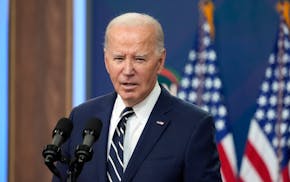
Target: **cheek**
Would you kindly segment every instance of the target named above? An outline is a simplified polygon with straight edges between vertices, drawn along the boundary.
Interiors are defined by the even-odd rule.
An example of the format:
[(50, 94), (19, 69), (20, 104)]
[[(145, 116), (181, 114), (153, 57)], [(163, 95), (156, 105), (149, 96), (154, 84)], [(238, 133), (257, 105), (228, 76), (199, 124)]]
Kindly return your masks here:
[(118, 76), (117, 72), (111, 71), (110, 76), (110, 77), (113, 82), (117, 82), (118, 78)]
[(120, 71), (118, 70), (120, 70), (119, 67), (118, 67), (113, 64), (107, 64), (106, 69), (107, 67), (107, 72), (109, 73), (110, 77), (114, 78), (118, 76), (116, 75), (118, 75)]
[(119, 83), (117, 82), (118, 78), (117, 73), (112, 69), (108, 68), (110, 69), (107, 69), (107, 71), (109, 75), (110, 79), (114, 86), (118, 86), (115, 84)]
[(139, 79), (142, 80), (145, 85), (146, 85), (156, 79), (156, 75), (158, 74), (158, 69), (155, 67), (150, 67), (152, 68), (144, 69), (144, 67), (141, 71), (140, 73), (139, 71)]

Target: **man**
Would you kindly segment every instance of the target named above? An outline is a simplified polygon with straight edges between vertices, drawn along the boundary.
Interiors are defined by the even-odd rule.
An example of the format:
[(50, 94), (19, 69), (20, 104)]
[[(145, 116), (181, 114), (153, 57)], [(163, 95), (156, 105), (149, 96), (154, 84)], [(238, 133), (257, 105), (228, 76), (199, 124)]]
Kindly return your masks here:
[[(81, 133), (85, 121), (92, 117), (99, 117), (104, 125), (100, 137), (93, 147), (94, 155), (91, 161), (86, 163), (77, 181), (93, 181), (97, 182), (114, 181), (135, 182), (183, 182), (206, 181), (210, 182), (221, 181), (219, 159), (214, 138), (215, 134), (213, 120), (210, 114), (169, 94), (157, 81), (157, 76), (163, 68), (166, 55), (163, 32), (160, 23), (152, 17), (144, 14), (134, 13), (127, 13), (117, 17), (110, 22), (106, 29), (104, 47), (104, 56), (106, 68), (116, 92), (107, 95), (95, 98), (73, 109), (70, 117), (75, 125), (71, 137), (62, 150), (66, 156), (73, 157), (76, 146), (82, 143)], [(127, 107), (132, 108), (130, 116), (126, 116), (127, 120), (121, 124), (120, 117), (122, 110)], [(58, 165), (64, 177), (66, 166)], [(121, 138), (115, 146), (115, 135)]]

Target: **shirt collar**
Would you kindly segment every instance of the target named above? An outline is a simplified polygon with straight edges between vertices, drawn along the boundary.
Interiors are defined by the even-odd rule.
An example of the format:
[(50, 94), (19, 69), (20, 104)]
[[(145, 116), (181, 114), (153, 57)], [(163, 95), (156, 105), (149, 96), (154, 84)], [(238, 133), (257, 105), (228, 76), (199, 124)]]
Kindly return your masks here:
[[(158, 82), (157, 81), (154, 87), (150, 93), (144, 100), (137, 104), (132, 107), (134, 111), (137, 118), (141, 118), (144, 116), (149, 116), (155, 104), (156, 103), (161, 92), (161, 88)], [(116, 114), (120, 115), (123, 109), (126, 107), (119, 94), (117, 95), (116, 102), (117, 108), (115, 108), (116, 110)]]

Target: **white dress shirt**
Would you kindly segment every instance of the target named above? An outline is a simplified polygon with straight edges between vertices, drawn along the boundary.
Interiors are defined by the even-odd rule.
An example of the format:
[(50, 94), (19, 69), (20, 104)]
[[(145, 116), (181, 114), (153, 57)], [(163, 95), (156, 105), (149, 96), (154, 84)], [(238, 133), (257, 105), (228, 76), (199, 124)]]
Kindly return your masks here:
[[(156, 102), (161, 92), (161, 89), (157, 81), (153, 89), (149, 95), (142, 101), (134, 106), (133, 107), (134, 112), (135, 114), (130, 117), (127, 121), (126, 129), (124, 139), (124, 149), (123, 153), (124, 157), (123, 156), (124, 170), (125, 170), (133, 152), (135, 148), (143, 130), (151, 113)], [(110, 148), (112, 140), (113, 135), (116, 128), (120, 119), (120, 115), (124, 108), (126, 107), (122, 100), (120, 96), (118, 95), (115, 101), (110, 122), (110, 125), (108, 138), (107, 157), (109, 154)]]

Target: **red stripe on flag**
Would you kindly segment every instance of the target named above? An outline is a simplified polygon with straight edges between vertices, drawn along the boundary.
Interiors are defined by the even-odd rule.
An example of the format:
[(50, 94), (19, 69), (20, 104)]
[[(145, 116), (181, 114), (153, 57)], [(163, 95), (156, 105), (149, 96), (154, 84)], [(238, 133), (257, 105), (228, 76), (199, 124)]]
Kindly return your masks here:
[(289, 182), (290, 181), (289, 174), (289, 169), (287, 165), (282, 171), (282, 174), (283, 182)]
[(223, 147), (221, 143), (219, 143), (218, 146), (219, 157), (221, 162), (221, 169), (224, 177), (226, 181), (227, 182), (236, 182), (236, 177), (233, 170), (227, 157)]
[(243, 182), (245, 181), (241, 178), (243, 177), (238, 177), (237, 182)]
[(246, 146), (246, 150), (245, 152), (249, 160), (256, 170), (260, 176), (261, 179), (265, 182), (270, 182), (272, 181), (270, 175), (269, 171), (267, 167), (267, 166), (250, 141), (248, 139)]

